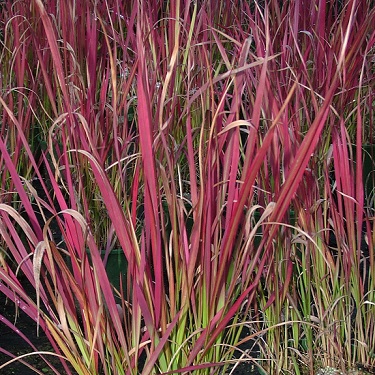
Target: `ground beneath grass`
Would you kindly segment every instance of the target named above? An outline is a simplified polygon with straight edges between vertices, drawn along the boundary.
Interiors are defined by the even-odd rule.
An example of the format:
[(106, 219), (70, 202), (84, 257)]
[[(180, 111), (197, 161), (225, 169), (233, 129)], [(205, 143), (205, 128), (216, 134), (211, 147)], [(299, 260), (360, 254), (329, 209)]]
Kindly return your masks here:
[[(36, 330), (36, 323), (21, 310), (17, 313), (17, 319), (14, 305), (11, 301), (7, 301), (4, 295), (0, 293), (0, 315), (12, 322), (40, 351), (44, 351), (53, 352), (52, 348), (44, 333), (40, 330), (38, 338)], [(0, 322), (0, 347), (17, 356), (32, 352), (33, 350), (26, 341), (10, 328), (4, 324)], [(31, 369), (25, 364), (16, 361), (5, 367), (0, 370), (0, 375), (36, 375), (35, 371)], [(43, 375), (56, 374), (46, 364), (42, 358), (38, 355), (32, 355), (22, 359), (27, 363), (33, 366)], [(53, 356), (48, 356), (48, 360), (56, 369), (61, 375), (66, 373), (59, 359)], [(0, 366), (12, 358), (1, 352), (0, 353)]]

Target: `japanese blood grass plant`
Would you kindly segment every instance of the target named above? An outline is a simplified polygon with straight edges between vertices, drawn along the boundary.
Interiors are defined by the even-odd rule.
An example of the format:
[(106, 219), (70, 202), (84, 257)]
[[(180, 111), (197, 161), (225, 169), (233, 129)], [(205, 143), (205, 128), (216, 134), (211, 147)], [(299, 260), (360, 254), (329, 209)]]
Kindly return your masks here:
[[(280, 62), (280, 68), (288, 71), (298, 82), (297, 101), (291, 103), (295, 106), (287, 128), (300, 129), (298, 133), (285, 132), (284, 143), (274, 146), (274, 160), (280, 160), (273, 169), (270, 181), (286, 179), (282, 185), (275, 183), (276, 204), (269, 227), (264, 227), (263, 242), (273, 248), (273, 259), (268, 264), (270, 276), (262, 286), (263, 306), (270, 305), (270, 294), (275, 296), (274, 303), (264, 311), (265, 320), (272, 327), (283, 321), (291, 324), (270, 330), (265, 340), (267, 349), (265, 356), (271, 355), (271, 373), (292, 369), (294, 373), (313, 373), (316, 366), (337, 368), (345, 373), (359, 366), (372, 369), (374, 365), (374, 348), (373, 335), (368, 333), (373, 327), (374, 290), (373, 269), (373, 248), (371, 243), (367, 246), (364, 240), (365, 235), (371, 237), (373, 232), (372, 209), (364, 199), (361, 144), (363, 139), (368, 139), (368, 129), (364, 130), (370, 121), (368, 102), (373, 96), (373, 70), (370, 66), (374, 49), (374, 32), (367, 20), (373, 22), (374, 14), (368, 2), (346, 2), (340, 10), (320, 4), (316, 8), (313, 2), (308, 12), (299, 12), (303, 3), (297, 2), (288, 7), (269, 9), (273, 16), (268, 18), (270, 24), (275, 20), (278, 28), (269, 26), (273, 43), (270, 53), (276, 54), (275, 47), (289, 51)], [(278, 96), (272, 98), (271, 103), (278, 102), (285, 83), (285, 75), (269, 68), (270, 82)], [(283, 225), (286, 206), (284, 198), (293, 193), (294, 219)], [(267, 236), (275, 231), (279, 233), (271, 244)], [(304, 171), (296, 163), (305, 157)], [(357, 146), (355, 155), (352, 151), (352, 141)], [(296, 178), (301, 178), (299, 185), (293, 185)], [(314, 151), (312, 144), (319, 144)], [(325, 113), (317, 117), (322, 109)], [(281, 169), (285, 176), (278, 174)], [(272, 185), (267, 190), (273, 192)], [(317, 68), (324, 65), (324, 70)]]
[[(34, 1), (30, 7), (4, 7), (21, 15), (13, 18), (30, 20), (33, 44), (30, 73), (39, 72), (42, 105), (33, 107), (34, 113), (45, 113), (49, 121), (40, 123), (48, 147), (45, 155), (43, 176), (34, 160), (24, 116), (17, 117), (7, 95), (2, 95), (1, 109), (6, 115), (7, 127), (18, 129), (22, 150), (30, 161), (29, 170), (38, 175), (42, 190), (36, 191), (18, 175), (18, 159), (14, 158), (4, 130), (0, 143), (3, 171), (13, 178), (14, 189), (26, 213), (27, 222), (8, 204), (2, 205), (1, 233), (4, 246), (20, 266), (15, 272), (4, 259), (0, 273), (4, 293), (41, 325), (56, 352), (79, 374), (103, 374), (184, 372), (211, 373), (232, 362), (243, 326), (249, 326), (252, 334), (241, 342), (258, 340), (266, 372), (299, 371), (300, 363), (306, 363), (313, 372), (314, 358), (320, 356), (322, 365), (331, 364), (333, 349), (347, 344), (345, 333), (325, 329), (346, 318), (345, 308), (333, 309), (351, 298), (337, 296), (351, 287), (339, 284), (342, 261), (329, 253), (327, 232), (346, 233), (345, 213), (353, 207), (336, 202), (328, 183), (328, 149), (332, 142), (337, 170), (348, 172), (342, 161), (350, 159), (343, 151), (346, 127), (345, 109), (357, 97), (357, 119), (360, 123), (362, 99), (372, 91), (357, 81), (374, 41), (369, 31), (374, 12), (362, 10), (369, 4), (352, 0), (340, 11), (312, 3), (310, 13), (301, 11), (302, 1), (280, 7), (277, 2), (236, 5), (229, 1), (195, 3), (188, 1), (161, 2), (143, 1), (128, 3), (47, 2)], [(128, 263), (126, 287), (117, 292), (111, 289), (100, 254), (102, 248), (108, 253), (115, 244), (123, 250)], [(22, 273), (39, 294), (37, 298), (25, 294), (21, 281)], [(365, 316), (371, 328), (371, 300), (363, 300)], [(286, 225), (289, 208), (294, 208), (296, 230)], [(59, 230), (64, 242), (60, 245), (49, 229), (52, 224)], [(341, 351), (351, 363), (359, 358), (357, 352)], [(47, 216), (38, 221), (34, 211), (44, 212)], [(257, 244), (255, 239), (261, 226), (263, 235)], [(365, 349), (371, 358), (371, 342)], [(352, 266), (350, 280), (356, 279)], [(357, 190), (361, 178), (355, 178)]]
[[(18, 130), (22, 148), (31, 163), (29, 167), (38, 177), (41, 188), (38, 192), (17, 173), (18, 160), (13, 158), (5, 136), (1, 139), (2, 167), (12, 178), (18, 198), (25, 210), (26, 220), (8, 204), (2, 204), (2, 240), (7, 251), (19, 265), (16, 271), (9, 266), (8, 259), (3, 260), (0, 274), (2, 292), (41, 326), (57, 354), (61, 355), (67, 374), (71, 371), (64, 360), (78, 373), (155, 373), (171, 371), (200, 371), (228, 364), (240, 334), (237, 315), (246, 301), (245, 311), (251, 307), (249, 292), (256, 289), (257, 281), (252, 284), (252, 272), (240, 283), (240, 270), (248, 260), (248, 255), (237, 259), (238, 264), (231, 263), (233, 243), (238, 240), (238, 255), (242, 245), (251, 248), (254, 233), (249, 226), (239, 228), (244, 219), (243, 206), (235, 207), (240, 185), (235, 178), (239, 157), (239, 123), (249, 126), (249, 121), (236, 122), (233, 115), (225, 128), (226, 116), (216, 126), (215, 122), (224, 106), (226, 93), (233, 85), (236, 74), (267, 63), (272, 57), (254, 57), (250, 63), (246, 62), (250, 44), (244, 40), (238, 68), (236, 55), (220, 75), (221, 63), (214, 67), (218, 72), (211, 76), (211, 58), (193, 37), (193, 31), (198, 24), (203, 42), (215, 43), (205, 29), (215, 9), (202, 10), (197, 24), (198, 9), (195, 3), (190, 14), (188, 3), (183, 14), (180, 2), (160, 12), (170, 11), (172, 16), (164, 20), (172, 40), (162, 54), (148, 60), (151, 52), (164, 45), (157, 36), (146, 44), (152, 23), (145, 22), (152, 4), (139, 4), (132, 9), (128, 20), (139, 30), (128, 41), (136, 55), (133, 71), (123, 85), (125, 94), (118, 91), (116, 57), (118, 42), (116, 31), (128, 9), (97, 8), (93, 9), (55, 7), (52, 1), (45, 10), (40, 1), (35, 1), (26, 19), (31, 20), (35, 45), (35, 69), (40, 69), (45, 90), (43, 98), (51, 103), (40, 108), (45, 113), (51, 107), (54, 121), (48, 130), (48, 148), (44, 158), (43, 175), (36, 162), (21, 121), (9, 105), (7, 96), (1, 99), (1, 108), (7, 116), (7, 125)], [(78, 88), (87, 81), (90, 90), (94, 75), (85, 81), (80, 72), (96, 73), (95, 69), (79, 69), (80, 47), (69, 39), (77, 11), (96, 21), (88, 33), (95, 33), (100, 27), (105, 47), (116, 41), (113, 50), (106, 50), (99, 96), (94, 85), (94, 110), (112, 109), (107, 114), (109, 120), (98, 121), (85, 111), (83, 100), (90, 96), (86, 87)], [(128, 260), (127, 288), (120, 291), (120, 306), (117, 305), (99, 254), (103, 245), (110, 244), (111, 234), (116, 237)], [(124, 106), (134, 101), (128, 94), (132, 88), (137, 94), (137, 134), (131, 138), (140, 154), (139, 162), (133, 167), (124, 168), (128, 155), (118, 148), (126, 137), (119, 137), (119, 128), (126, 129), (128, 116), (124, 116), (124, 124), (117, 122), (122, 112), (119, 102)], [(200, 78), (198, 71), (186, 81), (181, 80), (184, 71), (179, 70), (180, 47), (186, 44), (178, 38), (182, 25), (178, 20), (182, 14), (191, 28), (184, 38), (196, 46), (199, 56), (208, 67)], [(225, 150), (225, 174), (231, 173), (229, 212), (240, 212), (233, 234), (228, 231), (231, 215), (225, 215), (227, 187), (221, 175), (221, 150)], [(160, 96), (150, 91), (146, 60), (155, 62), (154, 68), (164, 87)], [(91, 197), (99, 198), (108, 213), (106, 232), (95, 233), (101, 228)], [(178, 100), (169, 105), (175, 86), (190, 96), (192, 83), (199, 91), (194, 98), (177, 95)], [(36, 289), (36, 297), (27, 295), (21, 282), (23, 277)], [(64, 243), (59, 245), (49, 229), (54, 221)], [(175, 166), (185, 159), (191, 176), (185, 172), (182, 178)], [(196, 65), (194, 54), (182, 49), (185, 64)], [(145, 212), (140, 234), (135, 229), (139, 208)], [(187, 212), (183, 199), (187, 187), (193, 212)], [(261, 165), (268, 147), (267, 142), (257, 159), (256, 168)], [(220, 83), (228, 86), (223, 93), (209, 86)], [(249, 191), (255, 180), (254, 174), (245, 178)], [(185, 218), (190, 215), (194, 223), (192, 229), (186, 228)], [(112, 100), (103, 107), (95, 103), (108, 97)], [(130, 172), (132, 183), (130, 191), (124, 172)], [(252, 202), (252, 194), (245, 190), (246, 202)], [(222, 240), (226, 237), (225, 252), (221, 257)], [(238, 90), (233, 109), (240, 105)], [(242, 42), (232, 45), (238, 52), (242, 47)], [(230, 156), (230, 147), (235, 147), (234, 160)], [(17, 332), (17, 328), (4, 318), (8, 326)], [(167, 219), (170, 223), (170, 231), (164, 230)], [(158, 71), (159, 58), (165, 62)], [(117, 24), (107, 17), (117, 16)], [(100, 136), (113, 123), (106, 136)], [(40, 212), (41, 220), (37, 219), (35, 210)], [(162, 210), (165, 201), (169, 210)], [(91, 186), (90, 175), (96, 183)], [(48, 14), (53, 14), (54, 24)]]

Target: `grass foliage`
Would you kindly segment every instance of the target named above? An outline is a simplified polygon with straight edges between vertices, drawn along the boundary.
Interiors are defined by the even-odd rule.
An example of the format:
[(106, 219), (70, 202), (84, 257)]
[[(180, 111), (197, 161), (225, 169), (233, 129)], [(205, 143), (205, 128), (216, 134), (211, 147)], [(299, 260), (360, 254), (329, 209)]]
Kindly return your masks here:
[[(1, 172), (0, 211), (0, 290), (42, 328), (68, 374), (128, 374), (193, 373), (212, 374), (242, 361), (253, 362), (266, 373), (314, 373), (316, 366), (328, 366), (345, 371), (359, 366), (375, 369), (374, 258), (374, 204), (368, 176), (363, 175), (363, 144), (373, 142), (375, 13), (371, 0), (321, 1), (156, 1), (72, 1), (4, 1), (0, 2), (0, 168)], [(112, 249), (122, 249), (127, 263), (126, 279), (117, 290), (109, 282), (104, 264)], [(35, 289), (35, 296), (25, 293), (27, 283)], [(2, 317), (2, 322), (16, 331), (16, 325)], [(258, 352), (241, 349), (253, 343)]]

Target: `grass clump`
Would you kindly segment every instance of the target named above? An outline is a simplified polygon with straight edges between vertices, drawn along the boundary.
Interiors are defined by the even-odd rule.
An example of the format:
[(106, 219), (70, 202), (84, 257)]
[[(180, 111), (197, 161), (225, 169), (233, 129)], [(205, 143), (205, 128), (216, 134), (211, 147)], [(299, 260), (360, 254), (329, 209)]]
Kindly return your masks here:
[[(0, 150), (1, 181), (0, 226), (2, 253), (0, 271), (1, 291), (27, 313), (46, 334), (66, 373), (93, 374), (219, 373), (242, 361), (254, 363), (261, 373), (316, 374), (316, 366), (345, 372), (360, 367), (374, 370), (374, 269), (372, 204), (364, 187), (362, 143), (372, 140), (374, 32), (375, 13), (369, 1), (317, 2), (281, 2), (188, 1), (140, 1), (126, 2), (48, 1), (35, 0), (26, 5), (23, 1), (1, 3)], [(106, 260), (114, 249), (121, 249), (126, 260), (126, 277), (114, 288), (107, 275)], [(25, 292), (24, 279), (34, 288), (36, 297)]]

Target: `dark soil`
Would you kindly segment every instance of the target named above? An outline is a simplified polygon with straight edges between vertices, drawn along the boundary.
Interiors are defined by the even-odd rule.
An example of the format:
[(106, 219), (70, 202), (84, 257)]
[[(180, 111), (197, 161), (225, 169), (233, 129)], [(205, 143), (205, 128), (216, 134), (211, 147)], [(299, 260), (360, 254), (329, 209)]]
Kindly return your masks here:
[[(0, 315), (11, 322), (35, 345), (38, 350), (53, 352), (50, 344), (44, 333), (40, 330), (38, 338), (37, 334), (36, 323), (23, 312), (19, 311), (16, 319), (16, 313), (14, 305), (11, 301), (6, 301), (4, 295), (0, 294)], [(16, 356), (33, 352), (33, 350), (26, 341), (10, 328), (4, 324), (0, 323), (0, 347)], [(0, 375), (35, 375), (35, 371), (19, 361), (15, 361), (0, 370)], [(52, 370), (39, 355), (32, 355), (22, 359), (32, 366), (42, 374), (48, 375), (54, 373)], [(48, 356), (48, 361), (55, 367), (59, 374), (65, 374), (65, 371), (59, 359), (53, 356)], [(12, 358), (0, 351), (0, 366)]]

